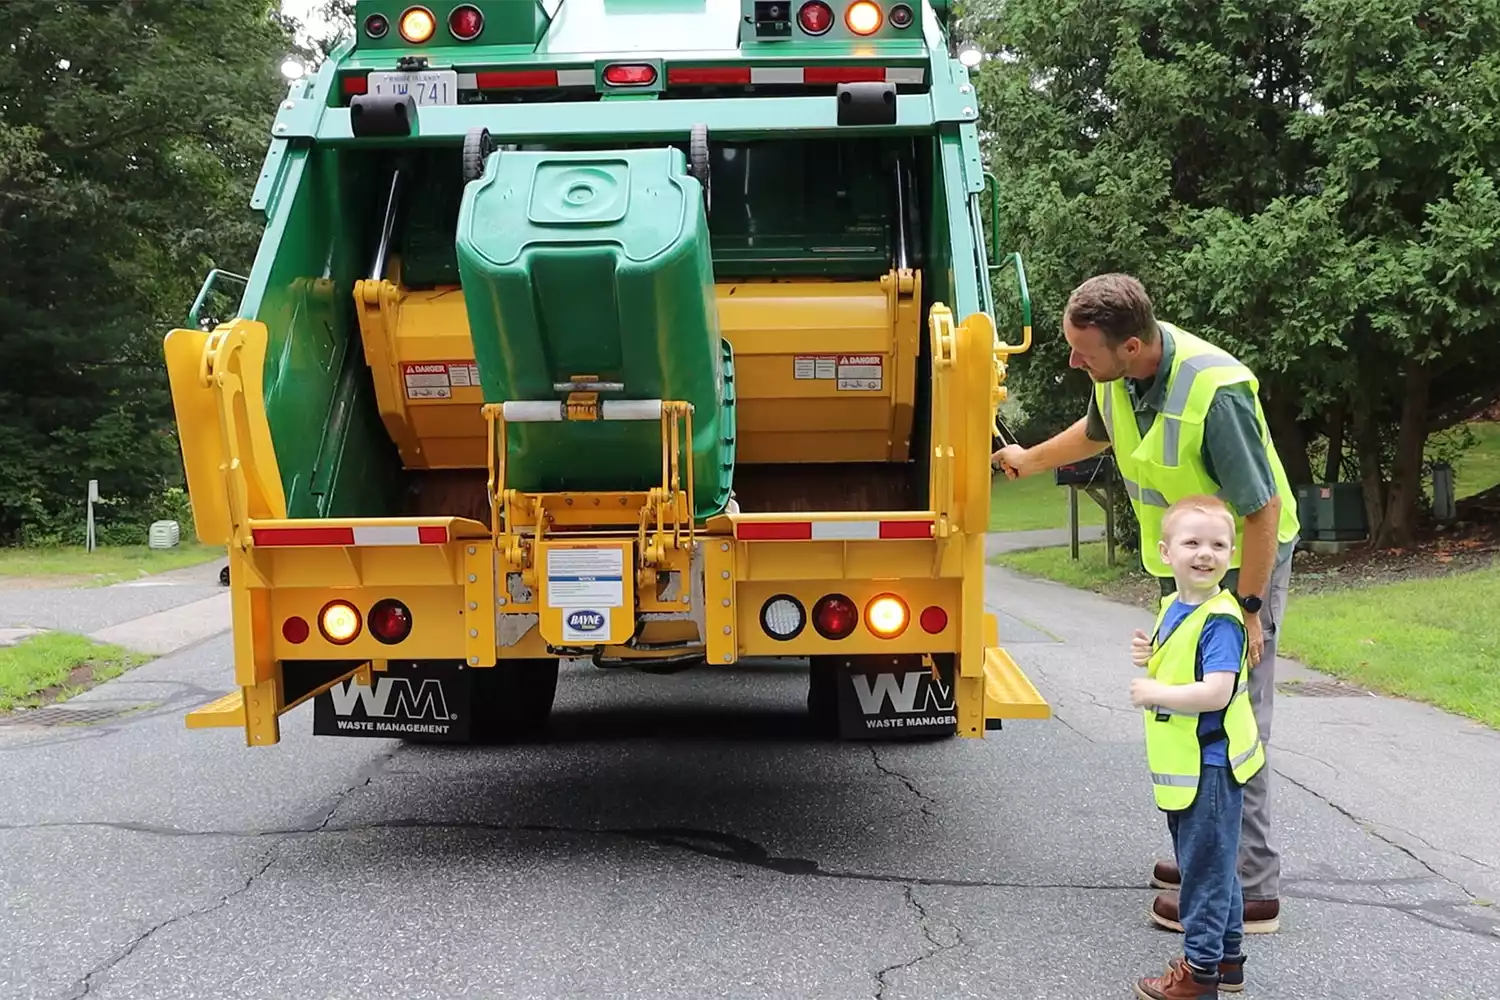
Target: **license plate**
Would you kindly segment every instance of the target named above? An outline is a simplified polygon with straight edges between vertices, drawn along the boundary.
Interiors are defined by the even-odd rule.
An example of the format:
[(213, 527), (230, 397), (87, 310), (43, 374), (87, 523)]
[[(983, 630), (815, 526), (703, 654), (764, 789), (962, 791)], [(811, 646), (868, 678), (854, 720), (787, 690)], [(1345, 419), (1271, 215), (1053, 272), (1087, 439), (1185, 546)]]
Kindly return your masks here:
[(411, 72), (372, 72), (368, 79), (369, 93), (378, 96), (392, 96), (411, 95), (418, 106), (456, 105), (458, 101), (458, 75), (456, 71), (446, 70)]

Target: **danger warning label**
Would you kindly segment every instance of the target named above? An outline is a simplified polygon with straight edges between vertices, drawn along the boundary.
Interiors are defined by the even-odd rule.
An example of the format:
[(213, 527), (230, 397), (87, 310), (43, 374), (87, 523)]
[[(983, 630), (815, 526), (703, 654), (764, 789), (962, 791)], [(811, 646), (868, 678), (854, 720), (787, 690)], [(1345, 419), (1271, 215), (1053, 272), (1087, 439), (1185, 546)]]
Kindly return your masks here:
[(837, 391), (881, 391), (883, 387), (883, 356), (878, 354), (865, 354), (859, 355), (846, 354), (842, 355), (799, 355), (793, 357), (794, 377), (799, 380), (809, 379), (835, 381)]
[(481, 385), (476, 363), (466, 361), (447, 362), (403, 363), (402, 368), (406, 396), (410, 399), (447, 399), (452, 397), (452, 388), (477, 387)]

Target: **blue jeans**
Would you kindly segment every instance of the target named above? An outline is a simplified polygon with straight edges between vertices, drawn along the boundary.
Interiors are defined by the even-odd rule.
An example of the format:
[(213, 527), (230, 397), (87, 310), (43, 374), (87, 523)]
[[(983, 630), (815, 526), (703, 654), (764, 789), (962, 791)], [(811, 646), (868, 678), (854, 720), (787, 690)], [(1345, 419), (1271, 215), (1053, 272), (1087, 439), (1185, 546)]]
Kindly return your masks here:
[(1234, 780), (1226, 767), (1203, 766), (1195, 802), (1186, 810), (1166, 814), (1182, 879), (1179, 900), (1179, 917), (1185, 929), (1185, 958), (1200, 969), (1216, 970), (1221, 960), (1241, 956), (1243, 941), (1243, 896), (1237, 861), (1245, 791)]

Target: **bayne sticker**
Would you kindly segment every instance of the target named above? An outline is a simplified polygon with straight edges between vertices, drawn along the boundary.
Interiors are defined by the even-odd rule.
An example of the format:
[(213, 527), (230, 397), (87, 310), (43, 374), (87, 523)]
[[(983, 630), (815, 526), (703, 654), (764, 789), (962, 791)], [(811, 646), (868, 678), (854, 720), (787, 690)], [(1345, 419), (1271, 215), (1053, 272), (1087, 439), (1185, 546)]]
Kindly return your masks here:
[(468, 739), (473, 673), (445, 664), (424, 664), (421, 668), (392, 663), (388, 671), (372, 673), (370, 687), (361, 686), (350, 677), (314, 698), (314, 735), (379, 738), (417, 738), (427, 741), (464, 741)]
[(402, 370), (406, 396), (410, 399), (451, 399), (453, 388), (479, 387), (481, 383), (476, 363), (469, 361), (437, 361), (439, 362), (402, 363)]
[(955, 691), (950, 677), (935, 678), (929, 669), (915, 667), (902, 672), (851, 672), (840, 678), (839, 709), (841, 730), (846, 738), (899, 738), (905, 736), (951, 735), (957, 728)]
[(576, 608), (563, 610), (563, 641), (573, 641), (594, 642), (608, 636), (610, 623), (610, 612), (609, 608), (599, 609)]

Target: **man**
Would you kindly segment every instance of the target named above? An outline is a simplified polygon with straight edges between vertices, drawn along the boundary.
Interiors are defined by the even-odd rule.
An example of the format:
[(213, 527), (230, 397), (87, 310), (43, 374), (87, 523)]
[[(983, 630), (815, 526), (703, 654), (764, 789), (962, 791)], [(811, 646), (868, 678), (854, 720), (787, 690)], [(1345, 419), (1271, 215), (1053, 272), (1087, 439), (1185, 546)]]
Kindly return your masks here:
[[(1299, 526), (1294, 498), (1257, 398), (1258, 380), (1243, 364), (1221, 349), (1156, 318), (1141, 282), (1125, 274), (1105, 274), (1090, 279), (1073, 291), (1064, 312), (1063, 332), (1072, 350), (1069, 366), (1085, 370), (1095, 384), (1086, 416), (1056, 436), (1029, 449), (1009, 444), (993, 456), (1019, 476), (1033, 475), (1096, 455), (1111, 446), (1141, 528), (1141, 555), (1145, 569), (1160, 579), (1163, 594), (1169, 593), (1173, 580), (1157, 555), (1162, 514), (1174, 501), (1193, 494), (1218, 495), (1236, 514), (1236, 555), (1223, 585), (1236, 594), (1245, 610), (1251, 661), (1250, 694), (1262, 741), (1269, 743), (1273, 713), (1277, 632), (1283, 617)], [(1270, 842), (1269, 765), (1246, 785), (1239, 857), (1246, 933), (1269, 933), (1279, 929), (1280, 855)], [(1181, 932), (1176, 891), (1182, 879), (1175, 863), (1157, 863), (1151, 882), (1166, 891), (1153, 900), (1151, 917), (1157, 924)]]

